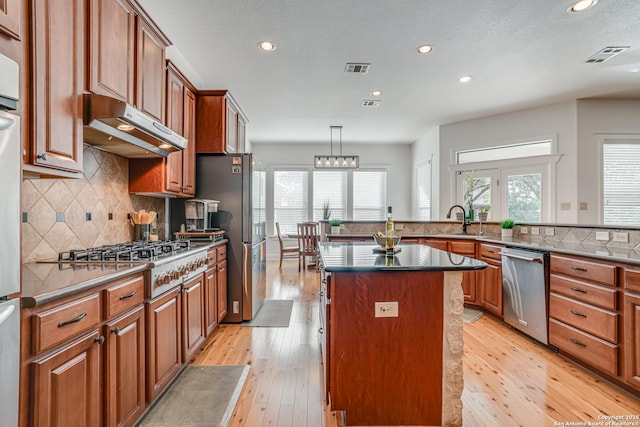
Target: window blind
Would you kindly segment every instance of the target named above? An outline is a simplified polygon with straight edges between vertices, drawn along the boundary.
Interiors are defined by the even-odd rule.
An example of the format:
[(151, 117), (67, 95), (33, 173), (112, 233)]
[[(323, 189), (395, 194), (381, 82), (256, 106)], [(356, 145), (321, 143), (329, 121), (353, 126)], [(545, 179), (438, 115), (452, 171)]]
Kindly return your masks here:
[(279, 222), (281, 231), (284, 234), (297, 232), (297, 223), (308, 221), (308, 171), (304, 170), (274, 170), (274, 230), (275, 228), (275, 222)]
[(417, 197), (416, 204), (416, 220), (431, 220), (431, 164), (425, 164), (416, 168), (416, 188), (417, 192), (416, 197)]
[(603, 147), (603, 224), (640, 225), (640, 144), (635, 143), (605, 143)]
[(353, 220), (382, 220), (386, 219), (386, 171), (353, 171)]
[(328, 202), (331, 210), (330, 218), (343, 220), (347, 219), (347, 171), (333, 170), (327, 171), (313, 171), (313, 220), (316, 221), (323, 219), (323, 205)]

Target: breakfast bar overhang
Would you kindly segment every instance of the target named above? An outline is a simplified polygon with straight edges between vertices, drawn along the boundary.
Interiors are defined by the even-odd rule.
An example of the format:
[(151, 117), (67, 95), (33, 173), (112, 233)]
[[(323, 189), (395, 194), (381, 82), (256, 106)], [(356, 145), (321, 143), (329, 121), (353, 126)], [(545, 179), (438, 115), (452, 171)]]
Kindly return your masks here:
[(375, 243), (349, 242), (322, 242), (320, 246), (321, 266), (326, 277), (321, 294), (321, 321), (323, 332), (321, 340), (325, 372), (326, 394), (331, 410), (341, 412), (346, 425), (403, 425), (462, 426), (463, 354), (463, 295), (461, 284), (463, 271), (487, 268), (483, 262), (418, 244), (399, 244), (393, 253), (381, 251)]

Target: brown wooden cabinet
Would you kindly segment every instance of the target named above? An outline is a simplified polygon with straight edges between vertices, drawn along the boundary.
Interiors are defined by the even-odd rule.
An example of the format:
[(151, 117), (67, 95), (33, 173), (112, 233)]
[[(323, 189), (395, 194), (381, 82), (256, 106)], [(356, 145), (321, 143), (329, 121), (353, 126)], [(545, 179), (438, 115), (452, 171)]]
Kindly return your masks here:
[(34, 0), (31, 4), (31, 21), (32, 84), (31, 143), (28, 157), (31, 164), (69, 172), (82, 172), (83, 160), (83, 127), (82, 123), (83, 111), (82, 99), (84, 76), (84, 21), (85, 2), (81, 0), (59, 0), (53, 8), (48, 0)]
[(137, 35), (136, 42), (137, 47), (136, 56), (136, 91), (135, 104), (138, 109), (153, 117), (162, 123), (165, 123), (165, 52), (166, 42), (162, 39), (157, 31), (145, 20), (137, 15), (136, 20)]
[(20, 41), (20, 25), (22, 1), (18, 0), (4, 0), (0, 2), (0, 34)]
[(218, 301), (217, 310), (218, 310), (217, 315), (218, 323), (222, 322), (226, 316), (228, 311), (227, 292), (227, 274), (226, 245), (217, 247), (217, 297)]
[(625, 383), (639, 391), (640, 389), (640, 270), (633, 268), (625, 268), (623, 273), (624, 279), (623, 311), (624, 315), (624, 333), (623, 340), (624, 356), (623, 354), (624, 366), (623, 375)]
[(197, 153), (235, 153), (242, 152), (245, 147), (245, 131), (247, 120), (236, 102), (227, 90), (214, 90), (212, 91), (199, 91), (197, 97), (197, 132), (196, 139)]
[(204, 294), (205, 302), (205, 328), (207, 335), (211, 334), (217, 325), (218, 321), (217, 276), (218, 275), (217, 268), (216, 248), (215, 247), (208, 249), (208, 270), (204, 273), (205, 279), (205, 290)]
[[(475, 258), (475, 240), (465, 239), (458, 239), (451, 240), (426, 238), (421, 240), (421, 243), (434, 248), (470, 258)], [(476, 271), (464, 271), (461, 285), (464, 293), (464, 299), (466, 303), (476, 303)]]
[(178, 287), (146, 303), (147, 354), (147, 362), (146, 366), (147, 374), (147, 402), (152, 402), (165, 388), (180, 370), (182, 363), (182, 349), (181, 312), (181, 289)]
[(503, 300), (502, 277), (501, 255), (500, 254), (502, 246), (480, 243), (479, 246), (479, 260), (487, 263), (488, 267), (478, 272), (478, 294), (479, 301), (476, 301), (487, 310), (499, 317), (503, 317)]
[(129, 159), (129, 191), (133, 193), (150, 194), (169, 194), (181, 197), (193, 197), (195, 193), (195, 98), (191, 85), (170, 60), (167, 64), (166, 112), (167, 126), (176, 132), (183, 135), (188, 141), (186, 150), (172, 153), (167, 158)]
[(183, 284), (182, 293), (182, 335), (183, 339), (182, 348), (182, 359), (184, 363), (188, 363), (193, 357), (195, 353), (206, 337), (204, 309), (205, 305), (204, 292), (204, 279), (202, 274)]

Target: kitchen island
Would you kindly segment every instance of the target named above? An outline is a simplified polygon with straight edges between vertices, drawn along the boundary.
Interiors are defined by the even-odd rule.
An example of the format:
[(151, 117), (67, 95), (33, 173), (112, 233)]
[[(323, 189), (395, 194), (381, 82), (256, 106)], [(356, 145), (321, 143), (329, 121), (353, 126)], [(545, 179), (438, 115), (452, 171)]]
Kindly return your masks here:
[(460, 285), (463, 271), (487, 268), (483, 262), (417, 244), (400, 244), (393, 255), (377, 252), (378, 246), (373, 243), (350, 242), (320, 243), (321, 264), (327, 280), (322, 283), (320, 316), (322, 336), (321, 344), (325, 370), (325, 383), (327, 399), (333, 411), (342, 411), (345, 425), (403, 425), (462, 426), (462, 417), (463, 293)]

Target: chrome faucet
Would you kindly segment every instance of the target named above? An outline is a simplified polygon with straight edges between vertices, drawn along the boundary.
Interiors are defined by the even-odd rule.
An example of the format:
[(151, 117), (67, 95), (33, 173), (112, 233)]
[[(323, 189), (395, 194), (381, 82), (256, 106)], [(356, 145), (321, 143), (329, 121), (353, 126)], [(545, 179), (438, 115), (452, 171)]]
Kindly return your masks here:
[(447, 219), (450, 219), (452, 210), (457, 207), (461, 209), (463, 213), (462, 226), (462, 234), (466, 235), (467, 233), (467, 227), (470, 223), (467, 218), (467, 215), (465, 210), (463, 206), (459, 205), (453, 205), (449, 210), (446, 216)]

